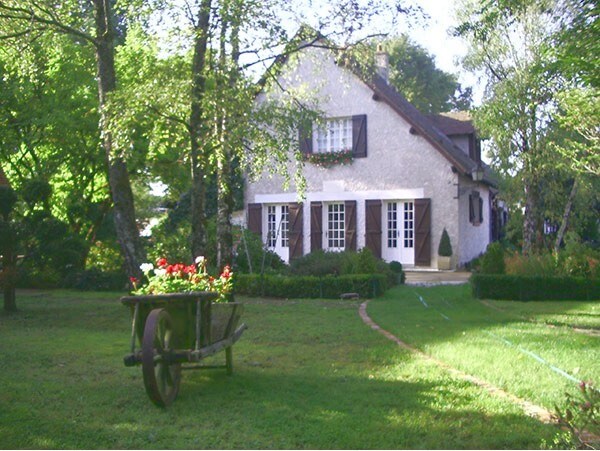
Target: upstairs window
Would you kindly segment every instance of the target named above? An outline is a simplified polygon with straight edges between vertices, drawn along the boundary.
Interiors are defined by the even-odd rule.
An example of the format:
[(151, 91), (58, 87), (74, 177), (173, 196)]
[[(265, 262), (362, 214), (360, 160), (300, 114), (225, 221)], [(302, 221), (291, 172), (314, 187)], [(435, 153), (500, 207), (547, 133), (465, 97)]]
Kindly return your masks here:
[(352, 149), (352, 118), (350, 117), (345, 118), (329, 119), (322, 127), (316, 128), (315, 133), (316, 153), (326, 153), (348, 151)]
[(322, 154), (335, 153), (343, 151), (350, 151), (353, 158), (367, 158), (367, 116), (363, 114), (349, 117), (327, 119), (321, 127), (300, 127), (298, 131), (299, 137), (299, 147), (301, 152), (306, 155), (311, 154)]

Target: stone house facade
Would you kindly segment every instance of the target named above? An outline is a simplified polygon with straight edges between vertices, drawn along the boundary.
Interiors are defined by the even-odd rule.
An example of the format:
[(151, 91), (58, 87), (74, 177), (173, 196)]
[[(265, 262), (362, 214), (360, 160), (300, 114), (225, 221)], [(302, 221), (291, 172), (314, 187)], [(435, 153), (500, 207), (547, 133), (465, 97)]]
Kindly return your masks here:
[[(299, 132), (299, 147), (306, 157), (303, 172), (306, 182), (306, 191), (301, 197), (293, 184), (287, 190), (282, 188), (283, 178), (279, 176), (265, 176), (247, 183), (245, 198), (247, 227), (262, 236), (264, 244), (277, 253), (286, 261), (318, 249), (334, 251), (370, 248), (375, 255), (387, 261), (399, 261), (406, 267), (437, 268), (437, 247), (444, 228), (448, 231), (453, 249), (453, 266), (462, 265), (482, 253), (491, 240), (491, 208), (494, 183), (481, 161), (479, 141), (471, 123), (463, 117), (441, 116), (425, 117), (388, 84), (386, 78), (385, 55), (377, 55), (382, 62), (379, 73), (365, 77), (337, 62), (332, 52), (322, 48), (308, 48), (301, 51), (293, 64), (283, 64), (278, 83), (285, 88), (301, 88), (314, 93), (326, 124)], [(346, 164), (326, 164), (333, 157), (346, 160)]]

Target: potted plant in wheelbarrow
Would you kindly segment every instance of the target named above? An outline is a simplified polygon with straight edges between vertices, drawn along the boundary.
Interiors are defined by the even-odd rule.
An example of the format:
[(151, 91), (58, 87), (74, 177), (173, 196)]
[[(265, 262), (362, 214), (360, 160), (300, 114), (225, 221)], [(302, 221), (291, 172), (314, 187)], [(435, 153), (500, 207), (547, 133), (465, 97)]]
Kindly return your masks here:
[(202, 360), (220, 351), (225, 350), (225, 364), (218, 367), (226, 369), (228, 374), (232, 374), (233, 368), (232, 346), (240, 337), (247, 326), (239, 323), (243, 307), (239, 302), (231, 302), (233, 274), (227, 265), (217, 278), (207, 274), (205, 258), (199, 256), (194, 264), (170, 263), (164, 258), (158, 259), (155, 265), (148, 263), (140, 265), (146, 281), (141, 285), (133, 278), (134, 292), (120, 299), (132, 311), (131, 352), (124, 357), (125, 366), (141, 365), (146, 391), (152, 402), (164, 408), (174, 401), (179, 390), (182, 366), (186, 369), (202, 369), (215, 367), (200, 364)]

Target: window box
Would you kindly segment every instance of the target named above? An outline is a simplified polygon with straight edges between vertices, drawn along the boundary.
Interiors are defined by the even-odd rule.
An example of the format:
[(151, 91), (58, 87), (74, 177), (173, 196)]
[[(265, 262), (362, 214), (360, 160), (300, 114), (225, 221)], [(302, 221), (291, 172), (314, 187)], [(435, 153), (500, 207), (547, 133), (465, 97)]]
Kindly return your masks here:
[(312, 164), (323, 167), (331, 167), (337, 165), (344, 165), (351, 164), (353, 160), (353, 155), (352, 150), (348, 149), (343, 151), (316, 153), (306, 154), (305, 160)]

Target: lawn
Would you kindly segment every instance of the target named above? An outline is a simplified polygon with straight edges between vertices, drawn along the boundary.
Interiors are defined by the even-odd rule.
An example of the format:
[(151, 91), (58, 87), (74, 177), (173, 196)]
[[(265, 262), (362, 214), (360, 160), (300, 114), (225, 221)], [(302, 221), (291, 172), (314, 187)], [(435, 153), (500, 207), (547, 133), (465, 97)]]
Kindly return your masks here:
[[(184, 372), (180, 396), (167, 411), (154, 407), (145, 395), (140, 368), (125, 368), (121, 359), (128, 350), (130, 323), (127, 310), (118, 303), (119, 293), (81, 293), (65, 291), (32, 291), (18, 293), (19, 314), (0, 318), (0, 448), (154, 448), (264, 448), (363, 448), (374, 449), (427, 448), (538, 448), (552, 441), (557, 429), (526, 416), (518, 407), (450, 375), (447, 371), (402, 349), (363, 324), (358, 314), (358, 301), (241, 299), (247, 304), (243, 320), (250, 326), (234, 348), (234, 375), (228, 378), (222, 370)], [(580, 376), (598, 376), (598, 338), (572, 332), (565, 326), (551, 327), (515, 318), (544, 312), (499, 311), (474, 301), (462, 287), (415, 289), (440, 312), (465, 314), (462, 329), (431, 318), (411, 287), (401, 287), (370, 303), (368, 313), (381, 325), (406, 340), (468, 372), (492, 379), (498, 365), (514, 364), (504, 356), (486, 373), (483, 362), (463, 357), (472, 350), (483, 357), (503, 347), (480, 348), (494, 342), (480, 330), (483, 316), (490, 321), (489, 330), (517, 342), (516, 327), (533, 331), (527, 346), (542, 354), (546, 347), (542, 342), (553, 336), (556, 350), (544, 357), (571, 369), (577, 361)], [(525, 389), (525, 384), (514, 382), (515, 393), (548, 406), (569, 384), (557, 388)], [(567, 304), (574, 309), (547, 313), (558, 316), (579, 312), (588, 319), (599, 313), (592, 304)], [(522, 369), (533, 364), (522, 357)], [(526, 371), (527, 378), (542, 369)], [(512, 391), (513, 381), (503, 385)], [(469, 316), (471, 309), (483, 314)], [(512, 381), (506, 373), (501, 379)]]
[(368, 313), (380, 326), (429, 355), (445, 362), (456, 368), (493, 384), (513, 394), (551, 410), (564, 399), (564, 392), (574, 392), (579, 380), (600, 382), (600, 302), (547, 302), (477, 301), (471, 297), (468, 285), (451, 287), (440, 286), (427, 288), (404, 286), (390, 291), (383, 299), (370, 302)]

